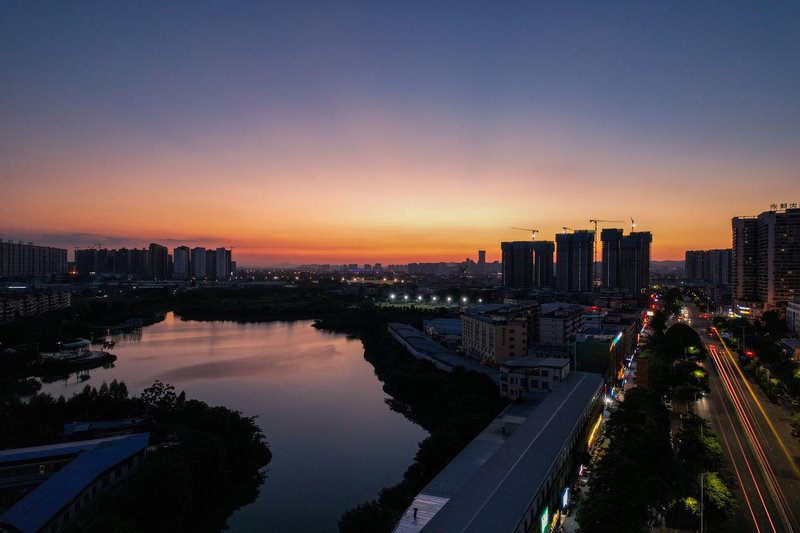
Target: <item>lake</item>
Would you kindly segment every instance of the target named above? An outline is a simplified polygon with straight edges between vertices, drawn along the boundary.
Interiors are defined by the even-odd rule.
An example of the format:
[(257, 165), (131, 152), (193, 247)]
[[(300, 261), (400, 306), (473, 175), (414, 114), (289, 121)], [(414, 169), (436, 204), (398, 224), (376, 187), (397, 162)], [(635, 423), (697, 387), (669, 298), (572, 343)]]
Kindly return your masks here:
[(113, 368), (90, 370), (89, 379), (82, 382), (75, 377), (43, 386), (42, 392), (68, 396), (89, 384), (96, 387), (113, 379), (124, 380), (132, 394), (137, 394), (158, 379), (186, 392), (187, 397), (238, 410), (248, 416), (256, 416), (274, 455), (257, 501), (235, 512), (228, 521), (232, 532), (267, 531), (338, 531), (337, 523), (342, 513), (357, 504), (376, 497), (380, 488), (399, 482), (405, 469), (411, 464), (418, 444), (428, 433), (388, 407), (382, 385), (364, 357), (362, 344), (341, 334), (324, 333), (312, 327), (313, 321), (250, 323), (184, 321), (169, 312), (164, 321), (141, 329), (141, 335), (118, 336), (113, 352), (118, 358)]

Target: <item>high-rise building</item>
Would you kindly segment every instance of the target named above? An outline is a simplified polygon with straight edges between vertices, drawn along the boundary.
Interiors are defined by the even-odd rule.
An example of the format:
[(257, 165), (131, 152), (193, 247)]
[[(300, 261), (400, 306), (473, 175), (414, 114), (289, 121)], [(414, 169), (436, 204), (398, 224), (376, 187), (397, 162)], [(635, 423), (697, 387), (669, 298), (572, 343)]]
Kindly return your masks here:
[(557, 253), (556, 266), (556, 288), (561, 291), (568, 292), (591, 292), (593, 286), (592, 273), (593, 260), (594, 230), (577, 230), (572, 233), (556, 234)]
[(515, 241), (501, 243), (502, 261), (503, 287), (511, 289), (525, 289), (551, 287), (553, 276), (553, 261), (554, 243), (550, 241)]
[(169, 267), (168, 264), (168, 249), (161, 245), (154, 243), (150, 243), (148, 250), (148, 276), (155, 280), (167, 280)]
[(25, 244), (21, 242), (4, 241), (0, 238), (0, 277), (16, 277), (45, 276), (53, 274), (67, 273), (67, 250), (51, 247), (33, 245), (32, 243)]
[(190, 258), (191, 250), (186, 246), (181, 246), (173, 249), (173, 262), (174, 266), (173, 277), (177, 279), (188, 279), (190, 275)]
[(114, 255), (115, 255), (114, 265), (115, 265), (114, 273), (119, 274), (126, 275), (131, 273), (131, 257), (130, 250), (124, 248), (117, 249)]
[(800, 293), (800, 209), (793, 208), (763, 212), (756, 217), (736, 217), (732, 219), (732, 235), (733, 239), (732, 256), (732, 279), (734, 300), (737, 304), (744, 305), (754, 304), (765, 310), (782, 307)]
[(783, 212), (771, 211), (758, 215), (758, 241), (757, 294), (759, 301), (764, 302), (766, 308), (771, 309), (779, 306), (783, 307), (796, 295), (800, 294), (800, 209), (788, 209)]
[(191, 273), (193, 278), (198, 279), (202, 279), (206, 278), (206, 249), (203, 247), (196, 247), (191, 250)]
[(513, 289), (533, 288), (533, 253), (532, 242), (526, 241), (501, 242), (502, 262), (502, 282), (504, 288)]
[(217, 279), (224, 280), (229, 279), (231, 275), (231, 251), (224, 248), (225, 247), (221, 247), (216, 250), (215, 262), (216, 260), (215, 270)]
[(602, 265), (601, 288), (615, 290), (620, 286), (620, 248), (623, 237), (623, 229), (604, 229), (601, 231), (602, 251)]
[(632, 232), (627, 236), (623, 236), (623, 229), (611, 228), (602, 230), (601, 234), (602, 246), (602, 267), (601, 286), (605, 289), (625, 292), (630, 295), (639, 295), (645, 292), (649, 286), (650, 274), (650, 247), (652, 240), (651, 232)]
[(685, 254), (685, 276), (688, 281), (694, 283), (699, 283), (718, 286), (727, 286), (731, 284), (732, 253), (732, 249), (713, 249), (715, 250), (693, 251), (687, 251)]
[(533, 243), (534, 255), (534, 267), (533, 282), (535, 288), (542, 288), (553, 287), (554, 279), (554, 261), (555, 243), (552, 241), (537, 241)]
[(129, 273), (135, 276), (144, 276), (148, 275), (149, 267), (149, 251), (143, 248), (141, 249), (129, 249), (130, 265)]
[(213, 280), (217, 278), (216, 250), (206, 250), (205, 259), (206, 279)]
[(632, 232), (627, 236), (623, 237), (620, 247), (619, 287), (629, 295), (640, 295), (646, 293), (650, 285), (650, 265), (652, 236), (650, 232)]
[(479, 250), (478, 253), (478, 264), (485, 264), (486, 260), (486, 251), (484, 250)]
[(732, 274), (733, 296), (737, 302), (755, 302), (757, 298), (757, 262), (758, 244), (757, 240), (758, 234), (757, 221), (756, 217), (734, 217), (732, 221)]

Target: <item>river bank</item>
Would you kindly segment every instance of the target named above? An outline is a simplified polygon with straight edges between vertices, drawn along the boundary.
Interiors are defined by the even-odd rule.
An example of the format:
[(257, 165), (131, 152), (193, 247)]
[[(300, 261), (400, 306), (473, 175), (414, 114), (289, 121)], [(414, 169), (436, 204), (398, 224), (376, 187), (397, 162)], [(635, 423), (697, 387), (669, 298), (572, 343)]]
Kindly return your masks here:
[[(405, 308), (379, 308), (356, 296), (337, 294), (314, 288), (272, 288), (263, 290), (210, 290), (181, 295), (153, 295), (149, 301), (137, 301), (138, 309), (147, 308), (155, 312), (174, 310), (182, 319), (203, 321), (210, 324), (222, 320), (244, 325), (291, 319), (314, 319), (317, 330), (344, 334), (363, 345), (362, 360), (368, 361), (377, 377), (389, 407), (429, 433), (419, 444), (414, 460), (404, 473), (372, 493), (374, 498), (356, 506), (342, 516), (338, 526), (343, 531), (388, 531), (419, 490), (433, 478), (504, 406), (495, 386), (481, 376), (470, 372), (442, 373), (427, 363), (411, 358), (387, 333), (387, 324), (391, 321), (410, 323), (420, 327), (422, 319), (446, 314), (445, 310)], [(169, 374), (174, 379), (210, 379), (211, 374), (221, 372), (223, 376), (255, 362), (249, 360), (222, 367), (213, 363), (194, 364)], [(358, 469), (359, 457), (350, 457), (341, 461), (352, 461)], [(131, 311), (136, 309), (130, 301), (126, 304)], [(111, 301), (105, 305), (119, 307), (118, 303)], [(242, 526), (234, 517), (233, 523)]]

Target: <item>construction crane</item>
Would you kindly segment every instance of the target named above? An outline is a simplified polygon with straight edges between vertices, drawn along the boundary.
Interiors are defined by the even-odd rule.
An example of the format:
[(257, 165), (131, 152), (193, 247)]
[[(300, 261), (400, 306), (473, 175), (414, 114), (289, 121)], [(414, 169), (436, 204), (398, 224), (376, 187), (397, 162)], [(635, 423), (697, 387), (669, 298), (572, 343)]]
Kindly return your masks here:
[(566, 234), (568, 230), (569, 231), (576, 231), (573, 228), (565, 227), (566, 226), (562, 227), (563, 233)]
[(631, 231), (635, 230), (636, 224), (633, 218), (632, 217), (630, 218), (631, 222)]
[(625, 221), (617, 220), (612, 220), (590, 219), (589, 222), (594, 224), (594, 249), (593, 253), (592, 274), (593, 283), (597, 285), (598, 279), (596, 266), (597, 262), (598, 223), (622, 223)]
[(594, 219), (590, 219), (589, 222), (594, 224), (594, 229), (596, 234), (597, 233), (598, 227), (598, 223), (622, 223), (625, 221), (617, 220), (606, 220)]
[(513, 227), (510, 229), (518, 230), (527, 231), (531, 232), (531, 240), (535, 242), (535, 239), (538, 234), (539, 230), (537, 229), (523, 228)]

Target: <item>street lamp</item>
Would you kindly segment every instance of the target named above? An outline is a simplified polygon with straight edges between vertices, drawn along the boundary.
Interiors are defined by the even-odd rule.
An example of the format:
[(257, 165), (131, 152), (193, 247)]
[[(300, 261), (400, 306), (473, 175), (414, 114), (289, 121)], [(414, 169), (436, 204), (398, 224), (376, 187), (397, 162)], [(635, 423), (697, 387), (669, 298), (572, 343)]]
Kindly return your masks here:
[(697, 397), (698, 394), (702, 396), (700, 397), (704, 396), (704, 392), (702, 391), (696, 391), (694, 394), (694, 399), (695, 403), (697, 400), (698, 402)]

